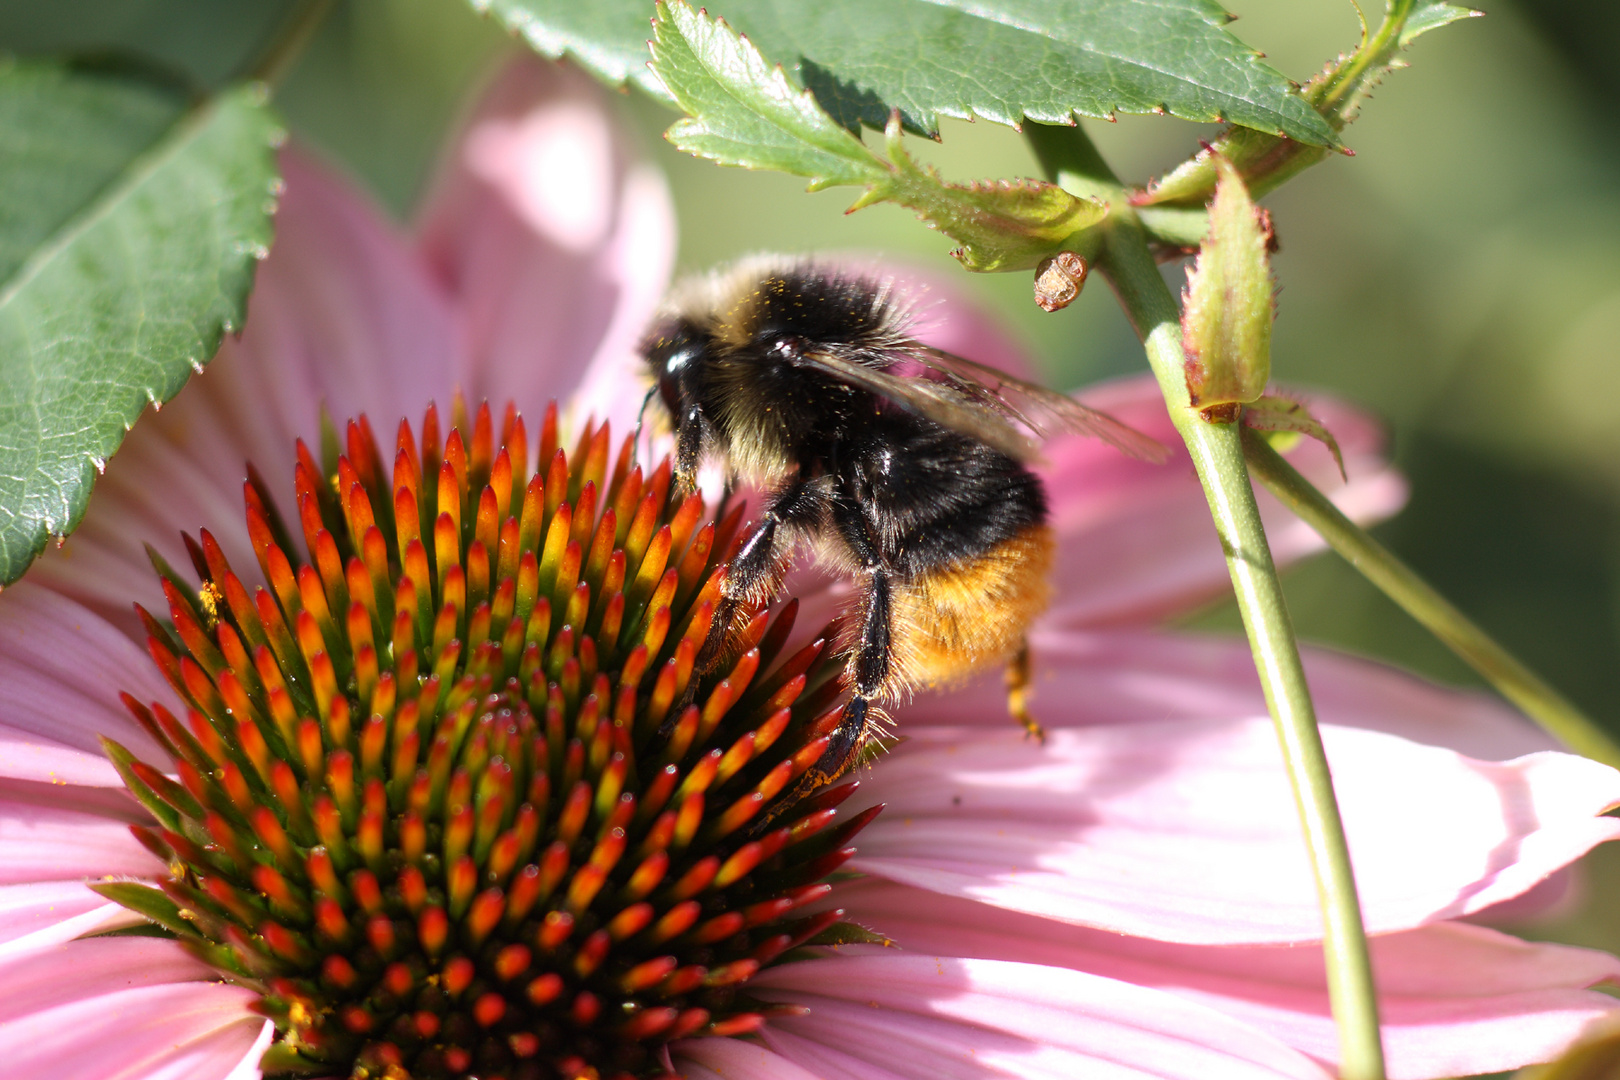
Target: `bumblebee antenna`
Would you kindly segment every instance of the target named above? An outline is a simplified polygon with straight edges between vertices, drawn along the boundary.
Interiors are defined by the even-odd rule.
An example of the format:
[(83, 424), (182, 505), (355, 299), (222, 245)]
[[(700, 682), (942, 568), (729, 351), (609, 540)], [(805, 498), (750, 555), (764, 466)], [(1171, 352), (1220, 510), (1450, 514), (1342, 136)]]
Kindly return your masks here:
[(631, 466), (637, 464), (637, 457), (639, 453), (639, 441), (642, 433), (645, 411), (657, 393), (659, 388), (656, 382), (653, 387), (648, 391), (638, 412), (632, 442), (632, 455)]

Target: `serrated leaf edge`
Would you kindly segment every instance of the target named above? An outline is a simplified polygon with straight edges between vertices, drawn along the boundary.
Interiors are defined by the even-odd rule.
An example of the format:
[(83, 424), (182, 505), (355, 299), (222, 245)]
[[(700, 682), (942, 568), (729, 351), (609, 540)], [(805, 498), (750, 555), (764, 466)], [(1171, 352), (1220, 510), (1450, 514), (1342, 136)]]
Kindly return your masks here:
[[(121, 202), (192, 144), (221, 110), (237, 99), (257, 109), (265, 109), (270, 99), (266, 85), (250, 81), (201, 100), (186, 109), (157, 141), (132, 159), (130, 166), (96, 195), (86, 207), (74, 214), (20, 264), (9, 280), (0, 284), (0, 310), (87, 232), (115, 212)], [(26, 554), (15, 564), (8, 553), (4, 557), (10, 567), (0, 567), (0, 589), (19, 579), (52, 541), (62, 542), (81, 524), (90, 499), (89, 491), (63, 520), (55, 523), (42, 516), (33, 518), (33, 529), (18, 528), (18, 539), (26, 543)], [(272, 152), (285, 142), (286, 129), (274, 112), (268, 111), (264, 147)], [(223, 320), (206, 359), (189, 361), (193, 372), (200, 372), (231, 328), (229, 319)], [(272, 220), (281, 195), (279, 173), (267, 187), (267, 220)], [(107, 457), (91, 452), (83, 458), (100, 474), (105, 470)], [(169, 400), (146, 388), (146, 399), (155, 408)], [(140, 412), (122, 422), (126, 437), (140, 417)], [(242, 308), (252, 287), (251, 278), (247, 287), (233, 303)], [(264, 257), (264, 252), (254, 252), (256, 262)], [(121, 437), (109, 454), (123, 444)]]

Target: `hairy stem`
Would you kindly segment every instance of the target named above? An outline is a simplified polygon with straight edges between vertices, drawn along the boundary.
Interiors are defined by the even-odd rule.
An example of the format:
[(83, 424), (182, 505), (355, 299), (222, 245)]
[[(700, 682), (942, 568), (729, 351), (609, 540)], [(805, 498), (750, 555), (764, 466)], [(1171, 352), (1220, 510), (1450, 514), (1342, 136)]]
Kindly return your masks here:
[(1244, 430), (1244, 454), (1254, 475), (1364, 576), (1436, 636), (1527, 715), (1574, 752), (1620, 768), (1620, 747), (1606, 732), (1521, 663), (1375, 539), (1350, 520), (1257, 433)]
[(1345, 1080), (1383, 1080), (1384, 1068), (1375, 991), (1353, 873), (1330, 774), (1298, 650), (1245, 465), (1240, 426), (1207, 422), (1188, 404), (1178, 306), (1149, 251), (1147, 235), (1121, 185), (1081, 129), (1029, 125), (1027, 136), (1050, 178), (1075, 194), (1102, 198), (1111, 205), (1098, 262), (1142, 340), (1174, 422), (1186, 444), (1204, 490), (1229, 569), (1258, 672), (1288, 770), (1316, 878), (1324, 923), (1324, 943), (1329, 993), (1340, 1037), (1341, 1075)]

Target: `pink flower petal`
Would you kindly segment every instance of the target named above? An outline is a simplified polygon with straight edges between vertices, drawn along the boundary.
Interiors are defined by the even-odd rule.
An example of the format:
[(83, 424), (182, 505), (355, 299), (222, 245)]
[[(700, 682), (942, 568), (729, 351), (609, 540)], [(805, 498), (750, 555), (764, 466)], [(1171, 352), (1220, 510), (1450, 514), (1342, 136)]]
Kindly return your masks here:
[[(910, 727), (905, 741), (875, 767), (876, 778), (858, 798), (883, 799), (889, 809), (863, 833), (854, 867), (893, 880), (1046, 917), (1166, 940), (1211, 944), (1291, 942), (1319, 939), (1320, 921), (1312, 876), (1269, 721), (1251, 718), (1053, 730), (1042, 747), (1014, 732)], [(1483, 909), (1525, 891), (1596, 844), (1620, 835), (1620, 819), (1597, 816), (1620, 800), (1620, 771), (1572, 755), (1545, 753), (1493, 764), (1370, 731), (1329, 727), (1324, 734), (1353, 854), (1368, 929), (1376, 933), (1405, 929)]]
[(30, 578), (0, 592), (0, 775), (42, 780), (122, 786), (115, 773), (102, 757), (97, 735), (109, 735), (143, 758), (158, 758), (160, 749), (141, 730), (119, 701), (118, 692), (125, 689), (141, 700), (160, 700), (173, 708), (174, 697), (145, 652), (94, 612), (43, 587)]
[(13, 782), (0, 785), (0, 885), (113, 876), (150, 876), (163, 872), (163, 864), (143, 848), (130, 833), (128, 820), (109, 818), (103, 809), (88, 811), (61, 805), (54, 787)]
[[(68, 747), (0, 723), (0, 777), (13, 777), (47, 783), (115, 787), (123, 783), (107, 759)], [(0, 699), (4, 698), (4, 689), (0, 687)]]
[[(793, 1061), (757, 1044), (732, 1038), (706, 1038), (687, 1040), (675, 1044), (680, 1076), (685, 1080), (827, 1080), (824, 1076), (808, 1071)], [(872, 1075), (868, 1080), (883, 1080)]]
[(85, 937), (149, 923), (144, 917), (115, 903), (103, 901), (85, 889), (82, 882), (73, 882), (101, 903), (97, 906), (76, 915), (67, 916), (0, 944), (0, 963), (47, 948)]
[(924, 1078), (1016, 1077), (1026, 1080), (1089, 1078), (1326, 1078), (1326, 1074), (1307, 1058), (1259, 1032), (1213, 1010), (1153, 990), (1076, 971), (1034, 964), (928, 956), (848, 956), (783, 965), (766, 971), (749, 983), (749, 991), (766, 1000), (808, 1006), (809, 1015), (775, 1020), (761, 1034), (768, 1047), (827, 1080), (869, 1080), (873, 1077)]
[[(235, 1067), (222, 1080), (261, 1080), (262, 1074), (258, 1064), (271, 1044), (276, 1034), (273, 1023), (266, 1021), (262, 1025), (257, 1036)], [(220, 1045), (218, 1049), (222, 1059), (227, 1059), (233, 1050), (231, 1045)], [(333, 1078), (314, 1078), (314, 1080), (340, 1080), (334, 1076)], [(216, 1040), (222, 1038), (216, 1035)]]
[[(1075, 631), (1041, 628), (1031, 634), (1035, 677), (1033, 710), (1047, 727), (1128, 724), (1159, 720), (1261, 715), (1267, 710), (1246, 640), (1237, 637), (1139, 630)], [(1500, 701), (1480, 692), (1438, 686), (1388, 666), (1309, 646), (1302, 653), (1318, 714), (1323, 723), (1381, 731), (1488, 760), (1501, 760), (1556, 747), (1554, 740)], [(920, 695), (913, 705), (897, 710), (903, 734), (909, 723), (1008, 725), (1004, 684), (997, 671), (960, 690)]]
[[(1082, 400), (1174, 448), (1171, 460), (1162, 466), (1133, 460), (1097, 440), (1073, 437), (1054, 440), (1047, 448), (1048, 463), (1043, 469), (1059, 539), (1057, 595), (1047, 622), (1071, 627), (1148, 621), (1220, 594), (1229, 587), (1228, 575), (1191, 462), (1167, 415), (1154, 379), (1143, 376), (1105, 384), (1081, 395)], [(1389, 516), (1406, 501), (1406, 483), (1381, 456), (1383, 434), (1369, 418), (1329, 398), (1313, 398), (1309, 406), (1334, 433), (1344, 454), (1350, 483), (1341, 482), (1328, 450), (1304, 438), (1287, 456), (1355, 520), (1366, 522)], [(1274, 556), (1280, 562), (1291, 561), (1324, 546), (1314, 533), (1262, 491), (1261, 506)]]
[(128, 790), (122, 787), (109, 787), (69, 784), (58, 781), (35, 781), (0, 778), (0, 800), (47, 807), (52, 810), (72, 811), (126, 824), (153, 824), (153, 819)]
[[(1068, 967), (1160, 990), (1210, 1006), (1329, 1064), (1337, 1061), (1337, 1037), (1326, 992), (1320, 950), (1307, 946), (1200, 946), (1157, 942), (985, 907), (976, 903), (870, 879), (840, 887), (829, 902), (847, 910), (851, 919), (879, 931), (906, 950)], [(1392, 1080), (1476, 1074), (1510, 1069), (1557, 1055), (1591, 1021), (1620, 1009), (1620, 1001), (1584, 987), (1620, 978), (1620, 959), (1597, 951), (1524, 942), (1492, 931), (1453, 922), (1371, 939), (1384, 1039)]]
[(575, 409), (611, 418), (617, 431), (625, 433), (640, 404), (635, 348), (662, 295), (674, 254), (673, 211), (660, 174), (639, 160), (617, 129), (606, 96), (577, 71), (529, 59), (513, 63), (496, 79), (452, 154), (421, 219), (422, 246), (448, 294), (461, 306), (471, 365), (463, 376), (469, 397), (514, 398), (535, 411), (552, 397), (566, 401), (577, 386), (584, 389)]
[(258, 1042), (268, 1022), (246, 1011), (255, 994), (248, 989), (209, 982), (185, 982), (136, 987), (29, 1012), (0, 1026), (0, 1078), (48, 1077), (58, 1080), (211, 1080), (229, 1075)]
[(430, 399), (448, 407), (461, 357), (454, 316), (406, 240), (348, 186), (295, 150), (281, 155), (287, 185), (276, 217), (277, 245), (259, 270), (243, 337), (225, 342), (218, 357), (163, 410), (139, 422), (98, 483), (83, 525), (62, 550), (39, 561), (30, 576), (82, 601), (122, 626), (134, 630), (128, 604), (135, 598), (160, 615), (167, 612), (142, 544), (149, 542), (182, 573), (191, 566), (176, 530), (211, 529), (245, 582), (259, 577), (243, 521), (242, 490), (246, 461), (254, 462), (279, 492), (290, 484), (294, 439), (301, 436), (316, 446), (322, 404), (339, 423), (364, 410), (375, 421), (379, 441), (390, 445), (400, 416), (417, 422)]
[(33, 934), (107, 905), (107, 901), (87, 888), (80, 881), (47, 881), (0, 886), (0, 948)]
[(38, 1012), (139, 987), (217, 980), (218, 973), (181, 950), (173, 941), (148, 937), (107, 937), (73, 941), (29, 953), (0, 965), (0, 1023), (7, 1023)]

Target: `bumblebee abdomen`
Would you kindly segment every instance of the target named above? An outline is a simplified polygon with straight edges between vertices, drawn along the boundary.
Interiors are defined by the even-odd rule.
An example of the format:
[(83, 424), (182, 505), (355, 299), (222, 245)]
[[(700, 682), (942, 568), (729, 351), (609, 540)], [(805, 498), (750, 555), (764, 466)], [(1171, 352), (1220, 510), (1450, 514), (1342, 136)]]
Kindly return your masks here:
[(1011, 657), (1021, 646), (1027, 627), (1049, 602), (1048, 573), (1053, 555), (1053, 535), (1046, 525), (1031, 525), (972, 560), (933, 567), (897, 587), (893, 596), (894, 630), (892, 638), (893, 665), (889, 697), (901, 697), (912, 689), (952, 684)]

